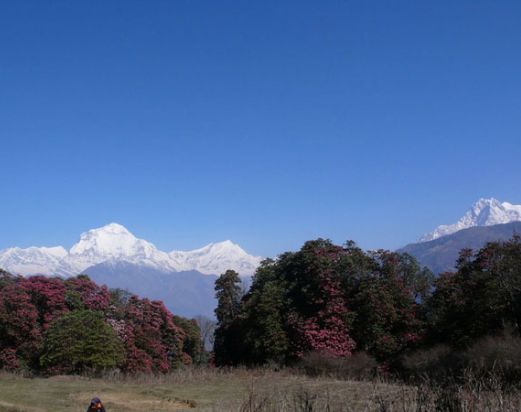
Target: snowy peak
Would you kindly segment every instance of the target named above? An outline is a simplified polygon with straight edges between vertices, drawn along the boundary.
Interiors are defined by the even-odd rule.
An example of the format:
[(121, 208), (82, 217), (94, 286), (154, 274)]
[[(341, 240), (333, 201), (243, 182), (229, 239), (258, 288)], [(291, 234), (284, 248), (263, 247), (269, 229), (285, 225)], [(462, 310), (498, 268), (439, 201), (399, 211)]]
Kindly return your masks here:
[(424, 242), (436, 239), (456, 232), (460, 230), (478, 226), (489, 226), (508, 223), (517, 221), (521, 221), (521, 205), (516, 205), (506, 202), (500, 202), (496, 199), (492, 198), (488, 199), (480, 198), (466, 213), (458, 222), (450, 225), (441, 225), (432, 232), (423, 236), (419, 242)]
[(170, 254), (188, 254), (194, 256), (209, 256), (207, 255), (218, 256), (229, 255), (231, 254), (237, 256), (249, 256), (240, 246), (236, 244), (229, 240), (219, 242), (211, 243), (201, 248), (190, 251), (174, 251)]
[(87, 254), (94, 255), (96, 254), (111, 255), (111, 256), (125, 254), (134, 248), (138, 239), (133, 235), (123, 226), (115, 223), (112, 223), (100, 228), (90, 230), (81, 234), (79, 242), (74, 245), (70, 250), (71, 255), (80, 255)]
[(253, 274), (263, 258), (248, 255), (239, 245), (235, 244), (229, 240), (217, 243), (211, 243), (202, 248), (190, 251), (174, 251), (169, 254), (172, 259), (176, 262), (176, 266), (185, 270), (196, 270), (202, 273), (211, 274), (220, 274), (229, 269), (235, 270), (240, 274)]
[(100, 228), (90, 230), (81, 234), (80, 241), (72, 247), (66, 260), (70, 266), (79, 271), (106, 261), (124, 261), (152, 267), (165, 271), (175, 271), (166, 253), (160, 251), (151, 243), (136, 237), (123, 226), (116, 223), (111, 223)]
[(115, 223), (111, 223), (102, 227), (90, 230), (80, 235), (80, 240), (67, 251), (63, 247), (45, 248), (30, 247), (25, 249), (11, 248), (0, 251), (0, 267), (9, 271), (26, 275), (41, 274), (68, 276), (78, 274), (90, 267), (106, 262), (116, 263), (125, 262), (148, 267), (164, 272), (172, 272), (188, 270), (196, 270), (205, 274), (219, 274), (228, 269), (232, 269), (243, 275), (252, 275), (262, 259), (248, 254), (239, 246), (228, 240), (223, 242), (212, 243), (200, 249), (189, 251), (175, 251), (168, 253), (157, 249), (152, 243), (136, 237), (122, 225)]
[(81, 234), (79, 242), (71, 248), (69, 253), (71, 257), (76, 258), (99, 260), (116, 259), (136, 256), (147, 257), (151, 256), (157, 250), (154, 245), (146, 241), (137, 238), (124, 227), (116, 223), (112, 223), (100, 228), (90, 230)]

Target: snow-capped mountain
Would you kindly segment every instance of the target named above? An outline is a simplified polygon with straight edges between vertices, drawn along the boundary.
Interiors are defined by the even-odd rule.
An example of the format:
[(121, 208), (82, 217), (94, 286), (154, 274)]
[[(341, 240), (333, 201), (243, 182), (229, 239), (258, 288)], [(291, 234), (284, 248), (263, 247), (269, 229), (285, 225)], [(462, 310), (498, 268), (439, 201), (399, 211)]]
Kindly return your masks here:
[(516, 205), (506, 202), (500, 202), (494, 198), (486, 199), (482, 198), (474, 204), (458, 222), (450, 225), (441, 225), (432, 232), (427, 234), (420, 238), (420, 242), (427, 242), (468, 228), (482, 226), (490, 226), (514, 222), (521, 221), (521, 205)]
[(81, 234), (79, 242), (74, 245), (70, 250), (65, 260), (77, 273), (82, 270), (106, 261), (122, 261), (151, 267), (165, 271), (176, 271), (177, 269), (173, 264), (167, 253), (160, 251), (151, 243), (137, 238), (123, 226), (116, 223), (111, 223), (101, 228), (93, 229)]
[(99, 228), (90, 230), (81, 234), (79, 242), (72, 246), (69, 251), (61, 247), (45, 248), (47, 247), (11, 248), (0, 251), (0, 267), (11, 272), (26, 275), (38, 274), (68, 276), (78, 274), (93, 266), (103, 263), (112, 264), (119, 262), (129, 263), (168, 273), (180, 271), (196, 270), (204, 274), (219, 274), (228, 269), (233, 269), (242, 275), (252, 275), (262, 258), (249, 255), (237, 245), (229, 241), (214, 243), (193, 251), (175, 251), (168, 253), (157, 249), (152, 243), (136, 237), (123, 226), (115, 222)]
[(249, 255), (240, 247), (229, 240), (218, 243), (212, 243), (202, 248), (190, 251), (172, 251), (169, 255), (174, 262), (178, 270), (196, 270), (202, 273), (220, 274), (228, 269), (232, 269), (241, 274), (252, 274), (259, 265), (261, 258)]

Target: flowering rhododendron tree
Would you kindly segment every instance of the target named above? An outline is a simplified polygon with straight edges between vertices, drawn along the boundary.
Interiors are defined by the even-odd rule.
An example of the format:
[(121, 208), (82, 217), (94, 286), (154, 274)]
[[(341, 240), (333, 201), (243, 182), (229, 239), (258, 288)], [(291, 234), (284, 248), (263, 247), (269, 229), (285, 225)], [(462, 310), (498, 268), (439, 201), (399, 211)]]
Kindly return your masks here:
[(10, 369), (20, 366), (21, 360), (27, 364), (31, 364), (41, 342), (41, 334), (37, 323), (38, 315), (35, 307), (31, 302), (29, 294), (16, 283), (10, 283), (0, 289), (0, 356), (2, 364), (0, 366)]
[(17, 371), (20, 367), (20, 362), (16, 352), (16, 349), (12, 348), (5, 348), (0, 350), (0, 368), (9, 371)]
[(61, 316), (69, 310), (66, 304), (65, 298), (66, 290), (63, 280), (56, 278), (50, 278), (43, 276), (32, 276), (21, 280), (19, 284), (21, 288), (27, 292), (38, 313), (38, 321), (43, 331), (45, 331), (53, 320)]
[(260, 364), (268, 362), (287, 363), (298, 361), (310, 351), (330, 358), (348, 358), (357, 350), (366, 351), (383, 362), (388, 362), (423, 340), (425, 325), (421, 318), (421, 304), (431, 293), (430, 272), (421, 270), (414, 259), (407, 255), (384, 251), (364, 252), (351, 241), (340, 247), (328, 240), (318, 239), (305, 243), (299, 251), (283, 253), (275, 260), (267, 260), (262, 263), (254, 276), (251, 288), (240, 301), (240, 307), (230, 323), (225, 346), (215, 345), (216, 359), (220, 359), (225, 353), (235, 363)]
[[(242, 300), (240, 312), (230, 330), (243, 342), (239, 362), (250, 363), (278, 362), (285, 363), (297, 360), (308, 352), (319, 352), (325, 355), (336, 357), (349, 357), (357, 345), (350, 335), (350, 322), (351, 316), (343, 290), (338, 262), (343, 249), (326, 240), (308, 241), (299, 252), (282, 254), (277, 261), (266, 260), (259, 268), (254, 277), (251, 289)], [(227, 350), (236, 354), (237, 350)]]
[(292, 256), (293, 262), (290, 266), (292, 281), (290, 296), (295, 306), (295, 310), (291, 312), (287, 322), (293, 327), (294, 351), (299, 358), (308, 352), (316, 352), (335, 357), (346, 357), (351, 355), (356, 345), (350, 334), (348, 322), (349, 318), (349, 312), (341, 285), (340, 276), (336, 269), (335, 265), (342, 253), (342, 248), (334, 245), (328, 241), (318, 240), (311, 242), (307, 242), (301, 250)]
[(67, 279), (38, 276), (25, 278), (12, 276), (2, 271), (0, 275), (0, 368), (12, 370), (25, 367), (50, 374), (57, 373), (79, 372), (117, 366), (129, 373), (140, 372), (153, 372), (164, 373), (182, 364), (189, 364), (198, 353), (199, 331), (197, 324), (186, 319), (173, 316), (161, 302), (138, 298), (123, 291), (109, 291), (106, 286), (99, 286), (84, 275)]
[(127, 360), (124, 366), (128, 372), (168, 372), (171, 368), (183, 363), (189, 362), (190, 357), (182, 357), (183, 343), (186, 333), (174, 323), (173, 317), (164, 306), (162, 302), (139, 299), (133, 295), (128, 302), (126, 317), (125, 343), (128, 349)]
[(93, 282), (86, 276), (82, 275), (77, 277), (68, 279), (65, 281), (65, 285), (69, 294), (68, 296), (78, 296), (85, 309), (106, 311), (108, 309), (110, 302), (110, 294), (108, 288), (105, 286), (100, 286)]

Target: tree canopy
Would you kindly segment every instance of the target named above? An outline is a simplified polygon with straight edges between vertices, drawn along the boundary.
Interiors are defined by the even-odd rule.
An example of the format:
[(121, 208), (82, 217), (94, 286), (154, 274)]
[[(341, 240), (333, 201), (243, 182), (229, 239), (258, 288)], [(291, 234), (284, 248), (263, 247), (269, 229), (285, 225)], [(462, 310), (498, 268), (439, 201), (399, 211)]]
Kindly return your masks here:
[[(250, 289), (238, 304), (235, 299), (233, 312), (229, 308), (229, 301), (220, 300), (218, 310), (226, 313), (226, 328), (221, 329), (224, 345), (216, 341), (215, 352), (217, 363), (231, 363), (263, 364), (267, 362), (290, 363), (301, 358), (307, 353), (314, 352), (333, 357), (348, 357), (357, 350), (363, 350), (383, 361), (398, 356), (406, 349), (417, 344), (423, 337), (424, 324), (421, 318), (421, 302), (426, 299), (431, 291), (432, 276), (428, 270), (422, 270), (411, 256), (384, 251), (364, 252), (351, 241), (340, 247), (328, 240), (318, 239), (305, 243), (299, 251), (283, 253), (277, 260), (265, 260), (257, 270)], [(224, 279), (218, 279), (218, 297), (224, 295), (220, 289)]]

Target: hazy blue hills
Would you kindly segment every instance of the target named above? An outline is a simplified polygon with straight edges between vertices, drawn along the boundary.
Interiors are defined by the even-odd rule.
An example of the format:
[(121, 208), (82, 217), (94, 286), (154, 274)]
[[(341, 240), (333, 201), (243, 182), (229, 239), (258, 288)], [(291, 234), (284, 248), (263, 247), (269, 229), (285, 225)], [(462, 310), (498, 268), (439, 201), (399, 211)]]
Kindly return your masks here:
[(153, 300), (161, 300), (174, 314), (187, 317), (202, 315), (213, 318), (216, 305), (214, 286), (217, 275), (206, 275), (196, 271), (166, 272), (140, 265), (124, 262), (106, 262), (87, 268), (84, 272), (94, 281), (99, 284), (104, 284), (111, 288), (120, 288), (143, 297)]
[(487, 242), (510, 239), (514, 234), (521, 234), (521, 222), (514, 222), (510, 223), (490, 226), (475, 227), (464, 229), (452, 234), (441, 237), (431, 241), (410, 244), (397, 251), (405, 252), (410, 254), (416, 258), (422, 266), (426, 266), (432, 270), (435, 274), (453, 270), (460, 250), (466, 248), (478, 249), (485, 245)]

